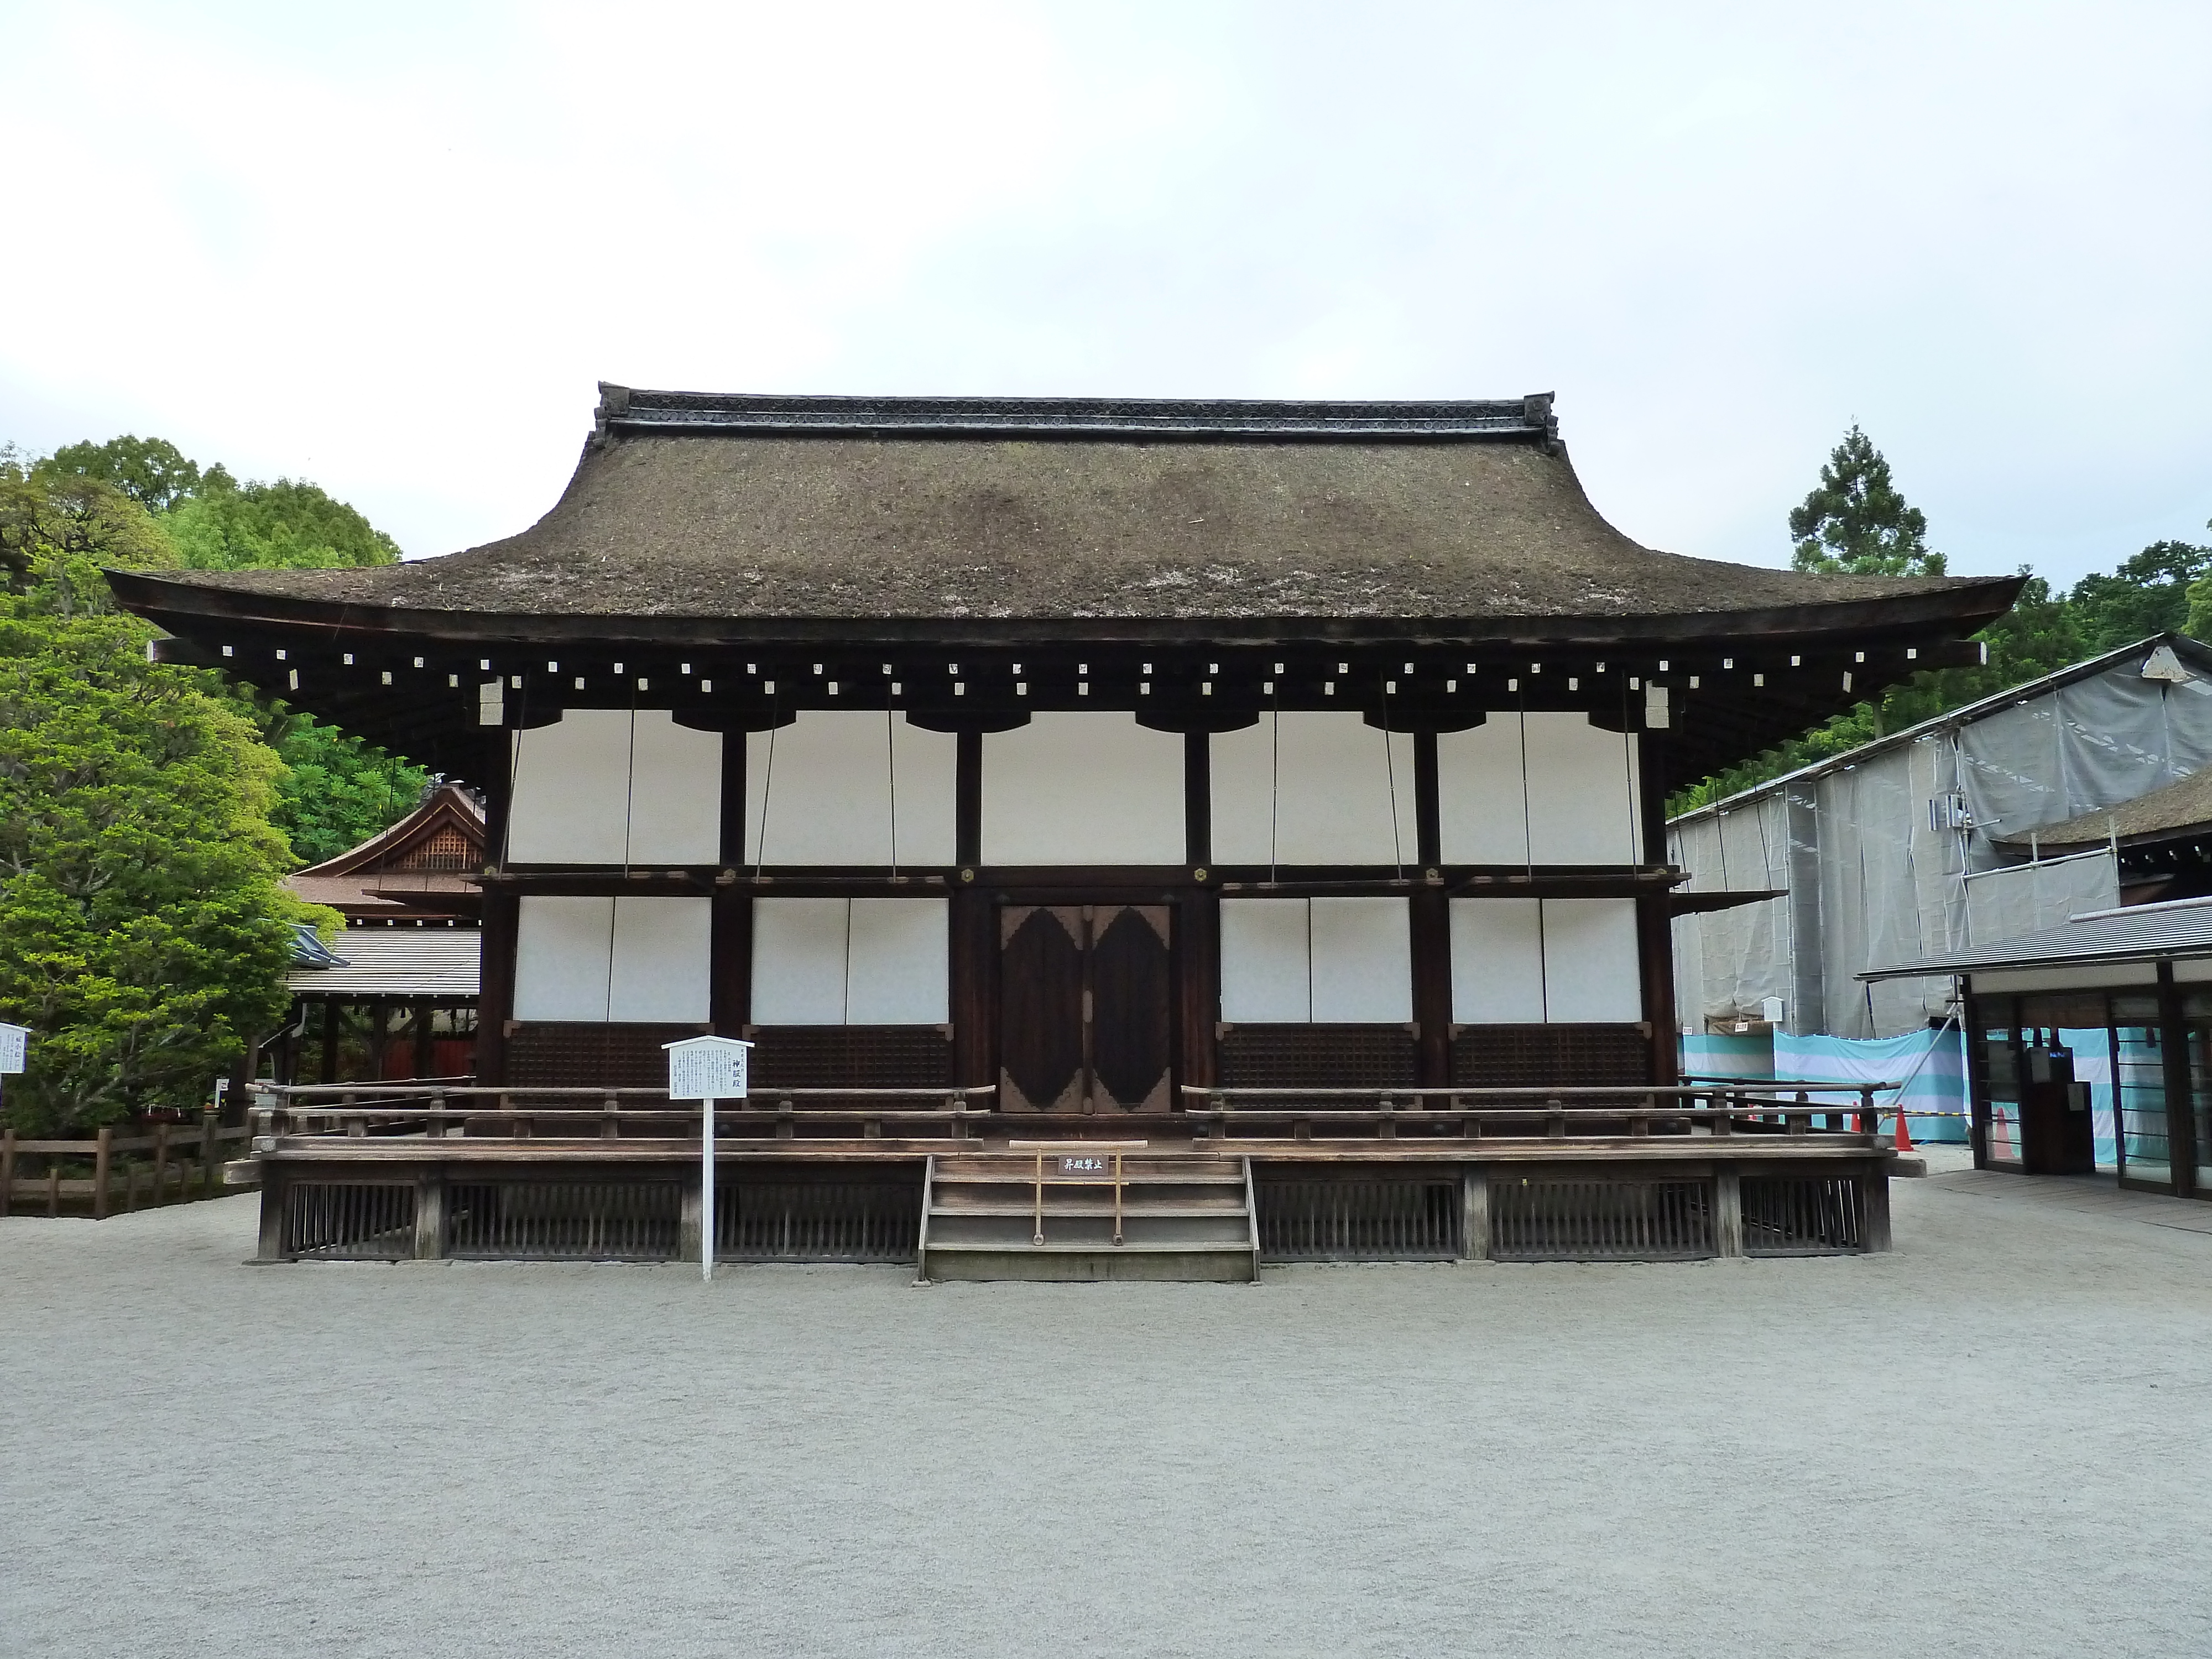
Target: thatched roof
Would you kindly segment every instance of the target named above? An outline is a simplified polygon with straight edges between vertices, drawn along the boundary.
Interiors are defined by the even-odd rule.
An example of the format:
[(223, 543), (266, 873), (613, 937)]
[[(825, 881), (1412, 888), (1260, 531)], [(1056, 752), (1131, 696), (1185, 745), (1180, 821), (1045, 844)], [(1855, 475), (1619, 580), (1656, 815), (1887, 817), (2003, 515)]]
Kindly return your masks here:
[(2014, 580), (1830, 578), (1682, 556), (1641, 546), (1605, 521), (1589, 502), (1557, 437), (1548, 396), (1497, 403), (1315, 404), (748, 398), (645, 392), (605, 386), (599, 426), (559, 503), (528, 531), (462, 552), (389, 568), (194, 574), (163, 583), (357, 607), (550, 617), (1200, 619), (1297, 617), (1523, 618), (1715, 617), (1923, 596), (1974, 626), (2009, 603)]
[(2063, 822), (1998, 837), (2008, 844), (2052, 848), (2102, 843), (2114, 837), (2124, 842), (2212, 830), (2212, 767), (2207, 767), (2163, 787), (2108, 808), (2094, 810)]

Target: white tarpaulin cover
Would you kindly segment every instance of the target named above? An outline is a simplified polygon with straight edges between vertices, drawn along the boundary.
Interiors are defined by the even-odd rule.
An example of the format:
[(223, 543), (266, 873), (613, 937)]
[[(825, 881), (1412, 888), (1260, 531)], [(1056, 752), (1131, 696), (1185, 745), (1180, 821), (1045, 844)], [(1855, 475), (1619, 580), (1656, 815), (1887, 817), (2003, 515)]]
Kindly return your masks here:
[(1787, 1030), (1864, 1039), (1914, 1031), (1948, 1012), (1948, 979), (1859, 982), (1861, 971), (2063, 922), (2069, 915), (2118, 903), (2117, 872), (2108, 851), (2025, 868), (2022, 850), (1992, 841), (2117, 804), (2173, 782), (2212, 762), (2212, 655), (2190, 641), (2172, 642), (2185, 678), (2143, 674), (2154, 641), (1988, 701), (1676, 820), (1669, 828), (1670, 859), (1692, 873), (1688, 890), (1786, 890), (1787, 897), (1679, 918), (1674, 926), (1678, 1007), (1684, 1027), (1697, 1032), (1759, 1018), (1765, 998), (1784, 999)]

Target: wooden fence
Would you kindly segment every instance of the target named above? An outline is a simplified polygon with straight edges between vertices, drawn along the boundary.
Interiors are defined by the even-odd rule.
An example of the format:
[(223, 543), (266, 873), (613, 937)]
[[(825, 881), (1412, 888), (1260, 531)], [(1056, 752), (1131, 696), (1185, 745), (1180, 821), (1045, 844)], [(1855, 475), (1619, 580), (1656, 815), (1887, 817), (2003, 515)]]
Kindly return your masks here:
[[(13, 1131), (0, 1132), (0, 1215), (9, 1214), (23, 1200), (25, 1208), (58, 1217), (66, 1199), (74, 1211), (88, 1206), (94, 1219), (104, 1219), (115, 1209), (118, 1197), (125, 1212), (147, 1205), (218, 1195), (222, 1190), (223, 1150), (250, 1139), (249, 1127), (221, 1127), (213, 1111), (205, 1111), (198, 1125), (155, 1123), (148, 1133), (119, 1136), (109, 1127), (87, 1140), (21, 1139)], [(44, 1174), (27, 1176), (19, 1171), (24, 1158), (44, 1159)], [(64, 1177), (64, 1168), (70, 1164), (91, 1164), (91, 1176)]]

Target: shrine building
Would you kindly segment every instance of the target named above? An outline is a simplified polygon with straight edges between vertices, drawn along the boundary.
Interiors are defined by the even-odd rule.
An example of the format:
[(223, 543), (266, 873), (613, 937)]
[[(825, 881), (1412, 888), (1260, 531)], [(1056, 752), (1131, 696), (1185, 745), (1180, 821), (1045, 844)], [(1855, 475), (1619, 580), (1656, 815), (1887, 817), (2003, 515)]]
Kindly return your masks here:
[[(1771, 895), (1689, 892), (1665, 855), (1664, 799), (1916, 672), (1978, 660), (1970, 636), (2009, 605), (2018, 579), (1830, 577), (1689, 557), (1640, 546), (1599, 516), (1569, 464), (1548, 396), (1484, 402), (1319, 403), (707, 396), (607, 387), (568, 489), (536, 526), (471, 550), (378, 568), (113, 574), (121, 601), (167, 631), (161, 659), (212, 666), (483, 794), (480, 1013), (469, 1091), (279, 1091), (261, 1152), (266, 1254), (812, 1255), (920, 1261), (924, 1274), (1121, 1276), (1082, 1187), (1046, 1189), (1045, 1143), (1115, 1147), (1115, 1236), (1154, 1200), (1159, 1273), (1193, 1267), (1173, 1247), (1233, 1200), (1242, 1263), (1304, 1255), (1705, 1255), (1750, 1249), (1880, 1248), (1886, 1223), (1886, 1154), (1868, 1125), (1768, 1110), (1677, 1078), (1671, 919)], [(723, 1115), (714, 1242), (699, 1240), (697, 1111), (665, 1100), (665, 1043), (706, 1031), (750, 1039), (751, 1096)], [(555, 1182), (599, 1186), (599, 1209), (551, 1220)], [(1071, 1238), (1055, 1268), (1031, 1244), (1064, 1202)]]

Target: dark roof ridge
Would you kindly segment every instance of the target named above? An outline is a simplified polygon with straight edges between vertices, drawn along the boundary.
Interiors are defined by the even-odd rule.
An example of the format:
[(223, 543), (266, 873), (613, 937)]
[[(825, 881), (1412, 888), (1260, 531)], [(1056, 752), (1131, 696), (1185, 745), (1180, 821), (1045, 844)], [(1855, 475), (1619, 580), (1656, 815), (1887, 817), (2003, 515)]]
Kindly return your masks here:
[(1552, 392), (1486, 400), (1185, 399), (1106, 398), (853, 396), (692, 392), (634, 388), (601, 382), (596, 431), (877, 434), (881, 435), (1127, 437), (1342, 440), (1518, 441), (1556, 444), (1558, 428)]

